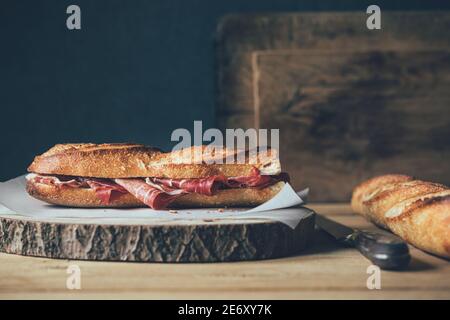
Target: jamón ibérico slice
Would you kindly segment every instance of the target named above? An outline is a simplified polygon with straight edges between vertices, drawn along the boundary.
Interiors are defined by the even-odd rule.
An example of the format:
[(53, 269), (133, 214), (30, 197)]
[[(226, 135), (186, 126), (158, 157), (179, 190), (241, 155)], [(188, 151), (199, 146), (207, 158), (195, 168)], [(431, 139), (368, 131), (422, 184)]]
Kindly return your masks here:
[(89, 178), (80, 177), (60, 176), (50, 176), (30, 174), (28, 179), (32, 179), (35, 182), (49, 185), (53, 185), (58, 187), (81, 188), (89, 188), (93, 189), (96, 195), (101, 201), (104, 204), (108, 204), (119, 196), (128, 192), (128, 191), (113, 181), (109, 179)]
[(153, 209), (159, 210), (165, 208), (172, 202), (177, 198), (186, 193), (182, 190), (178, 189), (164, 188), (159, 188), (156, 186), (150, 184), (142, 179), (114, 179), (115, 182), (120, 185), (124, 188), (135, 197), (142, 202)]
[(145, 180), (157, 186), (154, 186), (164, 191), (166, 187), (173, 189), (181, 189), (189, 193), (195, 193), (207, 195), (214, 195), (218, 190), (228, 188), (246, 188), (250, 187), (259, 188), (264, 188), (280, 181), (289, 182), (289, 177), (287, 173), (282, 173), (278, 175), (274, 176), (261, 175), (257, 168), (253, 168), (249, 176), (242, 176), (226, 178), (224, 175), (218, 175), (205, 178), (183, 179), (157, 178), (148, 178)]
[(273, 176), (265, 175), (261, 175), (259, 170), (254, 167), (251, 172), (250, 175), (246, 176), (231, 177), (227, 179), (226, 183), (227, 187), (232, 188), (247, 188), (252, 187), (260, 189), (267, 187), (280, 181), (289, 182), (289, 175), (286, 173), (281, 173), (278, 175)]
[(101, 201), (104, 204), (108, 204), (112, 201), (116, 199), (122, 194), (129, 193), (126, 189), (110, 180), (104, 179), (84, 179), (88, 186), (95, 191), (96, 195)]
[(79, 178), (73, 177), (66, 177), (50, 176), (46, 176), (30, 174), (31, 178), (34, 182), (43, 184), (54, 185), (60, 187), (64, 187), (62, 186), (76, 188), (83, 187), (84, 183)]
[(149, 181), (157, 185), (161, 185), (170, 188), (175, 189), (179, 189), (183, 190), (188, 193), (196, 193), (211, 196), (226, 183), (227, 178), (220, 175), (208, 177), (207, 178), (187, 179), (179, 179), (157, 178), (149, 178), (145, 181), (149, 182)]

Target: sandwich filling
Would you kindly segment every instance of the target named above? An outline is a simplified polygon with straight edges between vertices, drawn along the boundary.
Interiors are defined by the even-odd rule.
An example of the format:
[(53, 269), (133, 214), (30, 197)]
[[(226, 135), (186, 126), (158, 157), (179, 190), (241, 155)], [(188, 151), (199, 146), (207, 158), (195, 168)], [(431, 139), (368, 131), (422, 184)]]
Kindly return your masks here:
[(226, 177), (222, 175), (217, 175), (204, 178), (181, 179), (159, 178), (154, 177), (144, 178), (110, 179), (64, 176), (52, 176), (32, 174), (27, 175), (27, 179), (33, 182), (55, 186), (61, 188), (85, 188), (92, 189), (103, 204), (107, 205), (124, 194), (129, 193), (146, 205), (153, 209), (163, 209), (169, 206), (175, 199), (189, 193), (195, 193), (210, 196), (216, 195), (219, 190), (245, 188), (255, 188), (262, 189), (270, 186), (280, 181), (289, 182), (289, 177), (287, 173), (281, 173), (277, 175), (261, 175), (257, 168), (253, 168), (252, 173), (248, 176)]

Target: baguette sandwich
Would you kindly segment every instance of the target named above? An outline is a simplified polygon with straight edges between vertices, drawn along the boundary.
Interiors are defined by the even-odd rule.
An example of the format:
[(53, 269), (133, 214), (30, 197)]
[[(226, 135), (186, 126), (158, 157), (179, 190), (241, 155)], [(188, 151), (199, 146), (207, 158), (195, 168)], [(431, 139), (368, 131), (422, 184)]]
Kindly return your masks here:
[(287, 174), (281, 172), (280, 164), (275, 151), (269, 150), (264, 153), (251, 154), (245, 151), (245, 161), (241, 163), (226, 163), (229, 157), (236, 157), (237, 153), (225, 149), (217, 152), (206, 153), (206, 146), (198, 146), (167, 153), (158, 149), (138, 144), (58, 144), (43, 154), (36, 157), (28, 169), (26, 190), (31, 196), (51, 204), (73, 207), (140, 207), (147, 206), (154, 209), (200, 207), (254, 206), (261, 204), (275, 196), (289, 179)]

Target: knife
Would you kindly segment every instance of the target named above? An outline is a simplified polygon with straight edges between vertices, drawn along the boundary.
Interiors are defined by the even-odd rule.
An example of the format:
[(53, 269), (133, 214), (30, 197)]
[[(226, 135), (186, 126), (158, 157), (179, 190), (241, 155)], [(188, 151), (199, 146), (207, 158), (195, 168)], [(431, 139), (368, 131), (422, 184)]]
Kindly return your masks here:
[(397, 236), (385, 233), (377, 232), (378, 233), (354, 229), (348, 227), (327, 218), (316, 213), (316, 224), (323, 230), (343, 245), (354, 247), (359, 250), (362, 254), (374, 264), (378, 266), (382, 269), (393, 270), (397, 270), (405, 268), (409, 263), (411, 258), (407, 244)]

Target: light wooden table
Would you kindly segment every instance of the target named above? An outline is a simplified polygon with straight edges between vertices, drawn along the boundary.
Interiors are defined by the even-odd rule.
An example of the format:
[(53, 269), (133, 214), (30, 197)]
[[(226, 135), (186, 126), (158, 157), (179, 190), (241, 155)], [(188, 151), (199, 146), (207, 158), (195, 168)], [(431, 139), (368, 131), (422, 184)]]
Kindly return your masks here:
[[(56, 260), (0, 254), (0, 299), (31, 298), (35, 299), (62, 298), (88, 299), (93, 298), (108, 298), (190, 299), (352, 299), (450, 299), (450, 262), (411, 248), (413, 259), (409, 270), (401, 272), (381, 271), (381, 289), (369, 290), (366, 285), (368, 276), (367, 271), (370, 262), (353, 249), (340, 247), (334, 243), (322, 232), (317, 232), (315, 242), (306, 252), (298, 256), (273, 260), (246, 262), (199, 264), (160, 264)], [(316, 205), (308, 207), (339, 221), (353, 227), (375, 229), (362, 218), (353, 214), (348, 205), (338, 204)], [(81, 272), (81, 290), (66, 289), (67, 269), (70, 264), (79, 265)]]

